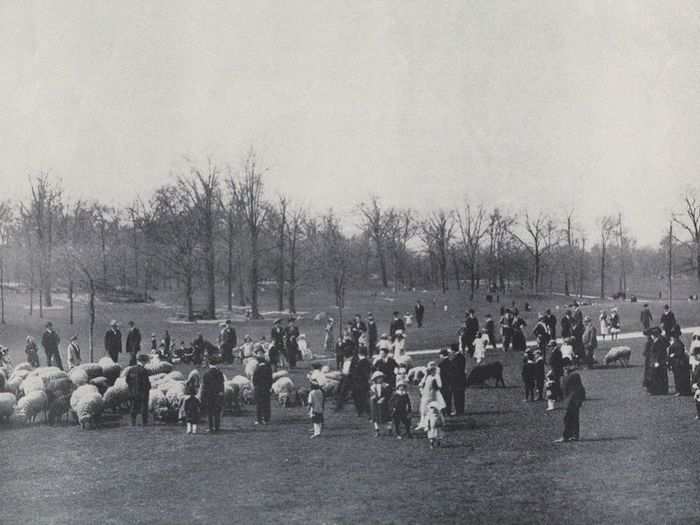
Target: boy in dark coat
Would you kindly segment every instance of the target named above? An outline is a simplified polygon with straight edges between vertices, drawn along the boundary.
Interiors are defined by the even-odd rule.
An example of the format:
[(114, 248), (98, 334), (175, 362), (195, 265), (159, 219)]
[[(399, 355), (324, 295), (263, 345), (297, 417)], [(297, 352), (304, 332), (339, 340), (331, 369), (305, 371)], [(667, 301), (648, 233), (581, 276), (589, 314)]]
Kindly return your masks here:
[(406, 389), (406, 384), (402, 382), (397, 384), (396, 390), (392, 395), (390, 399), (390, 411), (397, 439), (402, 439), (400, 429), (400, 425), (404, 426), (407, 437), (412, 438), (410, 415), (412, 411), (410, 399)]
[(184, 407), (186, 427), (186, 433), (191, 434), (197, 434), (197, 428), (200, 418), (201, 408), (201, 404), (195, 395), (189, 395), (184, 402)]
[(151, 385), (149, 375), (144, 366), (149, 360), (148, 355), (138, 355), (138, 365), (129, 369), (126, 375), (126, 381), (128, 388), (131, 407), (131, 425), (136, 426), (136, 416), (140, 413), (142, 417), (142, 425), (145, 426), (148, 422), (148, 413), (149, 397)]
[(261, 424), (265, 425), (270, 421), (271, 409), (271, 388), (273, 383), (271, 367), (264, 357), (264, 350), (260, 347), (256, 352), (256, 356), (258, 360), (258, 365), (254, 372), (252, 380), (256, 405), (256, 425)]
[(223, 374), (215, 365), (210, 362), (209, 367), (202, 377), (202, 405), (207, 412), (209, 432), (218, 432), (220, 428), (220, 419), (224, 401), (224, 378)]
[(126, 345), (126, 352), (130, 354), (130, 359), (129, 366), (133, 366), (137, 364), (137, 355), (140, 351), (141, 339), (141, 334), (139, 328), (135, 326), (134, 321), (129, 321), (128, 325), (129, 329), (127, 334)]

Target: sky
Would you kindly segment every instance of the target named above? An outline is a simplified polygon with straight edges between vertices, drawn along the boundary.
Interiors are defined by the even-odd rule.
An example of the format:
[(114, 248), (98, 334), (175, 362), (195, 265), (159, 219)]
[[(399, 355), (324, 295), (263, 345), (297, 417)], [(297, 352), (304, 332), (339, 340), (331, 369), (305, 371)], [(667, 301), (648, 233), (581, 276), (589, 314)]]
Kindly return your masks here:
[(657, 245), (673, 211), (680, 211), (683, 190), (700, 182), (700, 6), (696, 1), (395, 1), (334, 1), (220, 2), (148, 2), (0, 2), (0, 190), (5, 198), (26, 198), (29, 176), (43, 170), (60, 179), (68, 196), (123, 205), (148, 194), (186, 168), (185, 157), (203, 165), (208, 157), (237, 171), (245, 152), (253, 146), (265, 168), (268, 195), (285, 192), (296, 202), (320, 211), (333, 207), (350, 223), (360, 221), (352, 209), (374, 193), (386, 204), (425, 211), (481, 202), (520, 213), (544, 211), (560, 218), (572, 211), (589, 238), (596, 237), (596, 220), (603, 215), (622, 213), (626, 226), (641, 244)]

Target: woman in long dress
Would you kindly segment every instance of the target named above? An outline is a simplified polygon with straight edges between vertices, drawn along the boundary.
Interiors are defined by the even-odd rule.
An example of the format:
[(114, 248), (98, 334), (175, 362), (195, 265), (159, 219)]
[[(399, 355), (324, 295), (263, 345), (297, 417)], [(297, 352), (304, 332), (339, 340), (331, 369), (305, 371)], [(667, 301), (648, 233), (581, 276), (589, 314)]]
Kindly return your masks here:
[(667, 352), (668, 342), (656, 331), (652, 336), (653, 340), (651, 352), (650, 382), (647, 388), (649, 393), (653, 395), (659, 395), (668, 394), (668, 371), (667, 367), (668, 357)]
[(608, 327), (609, 329), (608, 320), (608, 315), (606, 310), (602, 310), (599, 317), (600, 335), (604, 341), (608, 333)]
[(430, 361), (427, 366), (426, 374), (419, 384), (419, 389), (421, 394), (420, 405), (420, 421), (415, 430), (426, 430), (429, 412), (428, 404), (434, 401), (438, 403), (442, 410), (447, 406), (441, 393), (442, 383), (440, 376), (439, 370), (435, 362)]
[(324, 331), (325, 331), (323, 346), (325, 354), (330, 354), (332, 355), (335, 351), (336, 346), (333, 332), (334, 326), (334, 318), (329, 317), (326, 323)]
[(690, 369), (689, 358), (682, 341), (675, 335), (671, 337), (671, 344), (669, 347), (669, 359), (674, 378), (675, 392), (677, 396), (691, 396)]

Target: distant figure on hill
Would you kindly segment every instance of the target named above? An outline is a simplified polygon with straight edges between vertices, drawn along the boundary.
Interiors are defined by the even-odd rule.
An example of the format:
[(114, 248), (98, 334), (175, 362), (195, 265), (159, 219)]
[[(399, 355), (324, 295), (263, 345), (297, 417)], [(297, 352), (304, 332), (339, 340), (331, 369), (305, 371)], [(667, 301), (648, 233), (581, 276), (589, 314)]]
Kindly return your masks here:
[(421, 328), (423, 324), (424, 315), (425, 309), (420, 300), (419, 299), (414, 307), (414, 312), (416, 320), (417, 326), (419, 328)]

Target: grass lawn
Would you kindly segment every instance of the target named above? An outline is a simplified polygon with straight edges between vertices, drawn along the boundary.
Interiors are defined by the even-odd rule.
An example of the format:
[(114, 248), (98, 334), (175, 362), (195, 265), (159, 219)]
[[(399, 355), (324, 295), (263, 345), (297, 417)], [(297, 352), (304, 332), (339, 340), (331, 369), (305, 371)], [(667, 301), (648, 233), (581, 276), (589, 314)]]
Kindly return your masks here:
[[(545, 414), (544, 403), (524, 403), (520, 377), (520, 354), (491, 352), (488, 359), (504, 361), (506, 388), (478, 388), (467, 390), (467, 416), (450, 419), (445, 447), (431, 451), (425, 438), (401, 441), (385, 436), (375, 439), (367, 420), (356, 418), (351, 405), (334, 414), (332, 401), (327, 407), (325, 436), (309, 441), (310, 422), (303, 409), (274, 407), (270, 426), (253, 427), (254, 407), (247, 407), (242, 415), (224, 417), (222, 434), (187, 436), (182, 427), (157, 424), (144, 428), (127, 426), (127, 418), (109, 418), (102, 429), (82, 432), (77, 426), (0, 426), (2, 489), (1, 523), (286, 523), (691, 523), (700, 517), (695, 500), (700, 460), (694, 449), (700, 426), (695, 420), (692, 398), (650, 397), (641, 390), (641, 340), (625, 341), (633, 347), (632, 367), (580, 371), (589, 396), (581, 411), (582, 440), (578, 443), (552, 444), (561, 435), (563, 410)], [(427, 328), (409, 330), (409, 348), (434, 348), (451, 340), (467, 304), (454, 293), (447, 297), (448, 313), (432, 306), (432, 294), (402, 294), (392, 302), (368, 293), (351, 295), (348, 312), (372, 310), (384, 322), (393, 309), (408, 310), (417, 296), (425, 298)], [(134, 318), (147, 336), (155, 328), (161, 334), (172, 311), (144, 305), (100, 305), (99, 342), (107, 320)], [(23, 310), (24, 297), (11, 297), (7, 324), (0, 335), (0, 343), (11, 345), (15, 364), (21, 359), (21, 341), (28, 330), (39, 335), (41, 323)], [(674, 308), (683, 325), (699, 324), (697, 304), (678, 303)], [(636, 330), (639, 305), (625, 304), (621, 309), (623, 326)], [(327, 297), (309, 296), (298, 308), (314, 313), (328, 307)], [(271, 323), (258, 321), (237, 326), (239, 333), (266, 334)], [(47, 312), (67, 341), (66, 309)], [(308, 317), (300, 323), (311, 343), (320, 336), (320, 327)], [(193, 338), (199, 326), (170, 325), (172, 336)], [(565, 304), (564, 298), (531, 301), (536, 308)], [(304, 369), (292, 374), (297, 384), (303, 383)], [(85, 349), (83, 310), (78, 323)], [(204, 334), (212, 338), (216, 328), (205, 325)], [(610, 344), (603, 344), (597, 353), (600, 361)], [(478, 312), (487, 312), (485, 303), (476, 302)], [(656, 319), (661, 307), (652, 303)], [(224, 370), (233, 376), (239, 367)]]

